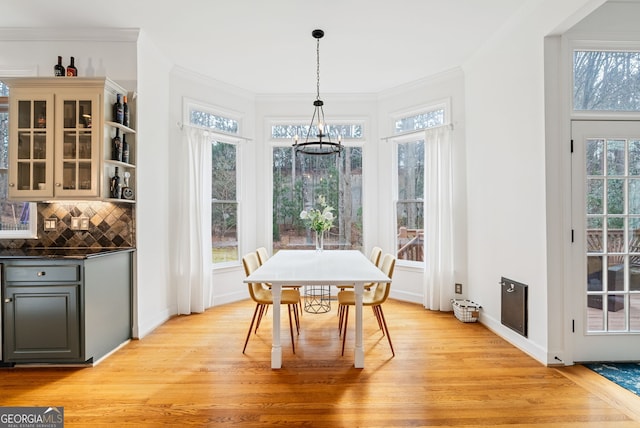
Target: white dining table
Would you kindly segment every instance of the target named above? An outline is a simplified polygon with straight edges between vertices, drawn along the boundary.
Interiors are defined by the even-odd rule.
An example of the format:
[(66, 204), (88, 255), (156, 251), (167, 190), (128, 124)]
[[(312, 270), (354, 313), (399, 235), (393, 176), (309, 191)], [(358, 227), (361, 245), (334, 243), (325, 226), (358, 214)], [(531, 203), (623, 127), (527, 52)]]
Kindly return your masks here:
[(244, 283), (270, 283), (273, 296), (273, 305), (272, 316), (273, 322), (272, 335), (271, 368), (278, 369), (282, 367), (282, 353), (280, 324), (281, 312), (280, 307), (282, 286), (290, 285), (353, 285), (355, 296), (355, 309), (356, 327), (354, 365), (357, 368), (364, 368), (363, 332), (363, 299), (364, 285), (368, 283), (383, 282), (391, 282), (389, 278), (362, 253), (356, 250), (280, 250), (256, 270), (244, 279)]

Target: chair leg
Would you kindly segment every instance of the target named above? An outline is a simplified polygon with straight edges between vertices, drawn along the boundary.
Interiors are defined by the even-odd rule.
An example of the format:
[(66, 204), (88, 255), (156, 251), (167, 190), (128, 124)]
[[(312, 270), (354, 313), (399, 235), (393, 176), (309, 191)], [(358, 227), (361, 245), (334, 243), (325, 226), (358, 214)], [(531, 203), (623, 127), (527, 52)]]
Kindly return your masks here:
[(342, 351), (341, 355), (344, 356), (344, 351), (346, 339), (347, 326), (348, 320), (349, 307), (348, 305), (344, 305), (343, 318), (344, 316), (343, 327), (344, 327), (342, 335), (343, 337), (342, 347)]
[(299, 309), (297, 304), (296, 303), (293, 307), (294, 316), (296, 327), (297, 334), (299, 335), (300, 325), (300, 318)]
[(250, 326), (245, 342), (243, 349), (243, 353), (244, 355), (248, 342), (249, 338), (251, 334), (253, 327), (255, 319), (256, 321), (256, 316), (259, 310), (262, 305), (261, 304), (257, 304), (255, 309), (254, 312)]
[(257, 320), (255, 330), (256, 335), (257, 333), (257, 331), (260, 325), (261, 321), (263, 317), (266, 313), (268, 308), (268, 305), (262, 304), (260, 304), (261, 307), (259, 312)]
[(375, 316), (380, 330), (383, 330), (383, 328), (380, 315), (378, 312), (377, 308), (379, 308), (379, 306), (377, 304), (376, 306), (372, 306), (372, 310)]
[(378, 305), (377, 308), (378, 311), (384, 327), (384, 331), (386, 335), (392, 351), (392, 356), (395, 356), (395, 352), (392, 343), (389, 332), (384, 315), (382, 309), (381, 305)]
[(293, 329), (292, 319), (291, 315), (292, 305), (287, 305), (288, 310), (288, 314), (290, 329), (291, 340), (293, 352), (295, 355), (295, 347)]

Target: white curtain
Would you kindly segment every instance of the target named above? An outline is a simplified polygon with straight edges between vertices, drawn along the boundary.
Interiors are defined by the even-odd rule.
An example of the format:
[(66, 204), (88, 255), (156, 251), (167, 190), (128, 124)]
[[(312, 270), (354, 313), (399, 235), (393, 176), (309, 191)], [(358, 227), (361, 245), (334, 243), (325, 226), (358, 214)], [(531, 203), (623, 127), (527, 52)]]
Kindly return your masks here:
[(176, 174), (180, 182), (177, 199), (178, 221), (174, 229), (173, 248), (174, 271), (177, 287), (178, 314), (188, 314), (203, 311), (212, 305), (211, 242), (211, 138), (206, 131), (186, 126), (183, 129), (183, 140), (180, 150), (179, 169)]
[(451, 125), (446, 125), (427, 130), (425, 136), (425, 167), (426, 171), (425, 184), (425, 246), (424, 250), (425, 260), (424, 305), (426, 309), (449, 311), (451, 307), (450, 300), (453, 296), (454, 278), (453, 243), (453, 192), (452, 150)]

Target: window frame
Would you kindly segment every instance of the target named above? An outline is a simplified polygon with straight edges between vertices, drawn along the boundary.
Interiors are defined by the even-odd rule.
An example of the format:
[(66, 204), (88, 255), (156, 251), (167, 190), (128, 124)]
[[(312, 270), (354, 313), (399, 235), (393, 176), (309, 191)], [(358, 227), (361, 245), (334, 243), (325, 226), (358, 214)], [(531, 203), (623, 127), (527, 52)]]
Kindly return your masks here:
[[(38, 239), (37, 231), (38, 219), (37, 203), (33, 202), (28, 202), (29, 210), (29, 217), (27, 229), (21, 230), (0, 230), (0, 240), (21, 239)], [(11, 72), (7, 72), (6, 70), (0, 70), (0, 81), (9, 76), (26, 75), (33, 75), (26, 69), (16, 74), (16, 70), (11, 70)], [(0, 97), (0, 112), (6, 112), (9, 117), (9, 97), (4, 95)], [(8, 180), (9, 163), (10, 161), (7, 153), (7, 178)], [(9, 127), (7, 130), (7, 138), (9, 138)], [(7, 151), (8, 153), (9, 148), (7, 145)]]
[(574, 106), (574, 57), (575, 51), (631, 52), (640, 52), (640, 41), (631, 41), (623, 42), (619, 41), (597, 40), (568, 40), (567, 55), (563, 58), (566, 62), (567, 76), (566, 95), (569, 106), (569, 115), (571, 119), (578, 120), (636, 120), (640, 119), (640, 111), (587, 110), (576, 110)]
[[(273, 243), (273, 185), (274, 181), (273, 172), (273, 153), (275, 148), (292, 147), (293, 143), (293, 138), (274, 138), (272, 133), (273, 127), (277, 125), (284, 126), (309, 126), (308, 118), (294, 117), (267, 117), (265, 120), (265, 129), (267, 133), (267, 143), (265, 147), (268, 152), (264, 156), (264, 166), (269, 173), (268, 180), (265, 180), (265, 194), (268, 217), (265, 217), (264, 239), (273, 252), (274, 241)], [(364, 213), (366, 193), (366, 182), (367, 172), (365, 167), (366, 163), (366, 148), (369, 132), (369, 123), (367, 119), (356, 117), (340, 117), (328, 122), (329, 126), (334, 125), (342, 125), (361, 126), (362, 130), (361, 137), (357, 138), (342, 137), (341, 144), (345, 147), (360, 148), (362, 152), (362, 202), (363, 214), (362, 222), (363, 226), (362, 247), (366, 248), (367, 237), (364, 235), (366, 220)]]
[[(212, 254), (211, 261), (212, 270), (220, 270), (238, 266), (244, 253), (243, 244), (243, 237), (242, 194), (243, 184), (242, 186), (244, 152), (242, 143), (250, 139), (241, 136), (243, 119), (243, 115), (237, 112), (214, 105), (186, 97), (183, 97), (183, 124), (205, 130), (209, 133), (211, 145), (215, 141), (236, 146), (236, 199), (237, 209), (236, 236), (238, 244), (238, 254), (236, 260), (220, 262), (214, 262)], [(214, 115), (234, 120), (237, 122), (238, 128), (237, 133), (231, 133), (210, 127), (204, 127), (200, 125), (190, 123), (191, 113), (194, 109)], [(213, 196), (210, 200), (210, 205), (213, 205)], [(206, 180), (205, 176), (201, 179)]]
[[(397, 257), (398, 243), (398, 222), (397, 209), (399, 201), (398, 150), (398, 145), (411, 142), (424, 141), (424, 132), (428, 129), (439, 126), (443, 126), (451, 122), (450, 118), (451, 114), (451, 102), (450, 98), (434, 101), (434, 102), (397, 111), (391, 114), (389, 118), (389, 127), (392, 131), (392, 135), (386, 139), (392, 144), (392, 159), (391, 188), (392, 201), (390, 208), (392, 211), (391, 216), (393, 228), (393, 239), (394, 253)], [(413, 130), (394, 133), (396, 128), (395, 125), (398, 120), (432, 112), (442, 109), (443, 113), (442, 124)], [(424, 269), (426, 265), (427, 254), (423, 254), (423, 261), (415, 261), (402, 259), (398, 258), (396, 264), (401, 266), (418, 269)], [(423, 219), (426, 214), (426, 199), (423, 194)], [(424, 179), (426, 192), (427, 169), (427, 165), (425, 164)], [(429, 239), (423, 223), (423, 230), (425, 235), (425, 239)]]

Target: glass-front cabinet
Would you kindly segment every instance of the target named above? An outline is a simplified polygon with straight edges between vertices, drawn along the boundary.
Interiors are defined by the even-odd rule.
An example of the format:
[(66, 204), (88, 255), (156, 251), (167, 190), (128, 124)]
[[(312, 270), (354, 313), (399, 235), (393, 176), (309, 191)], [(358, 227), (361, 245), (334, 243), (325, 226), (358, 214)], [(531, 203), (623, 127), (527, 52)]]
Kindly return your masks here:
[(17, 112), (17, 120), (13, 121), (15, 128), (10, 130), (11, 139), (15, 149), (10, 151), (10, 169), (9, 192), (10, 196), (27, 195), (48, 196), (52, 190), (45, 187), (51, 184), (53, 179), (52, 157), (53, 151), (53, 95), (44, 93), (40, 94), (34, 93), (23, 96), (12, 98), (12, 106), (11, 111)]
[(91, 97), (79, 98), (70, 93), (56, 97), (56, 111), (62, 112), (56, 131), (56, 140), (63, 144), (56, 144), (54, 183), (56, 197), (85, 197), (98, 196), (98, 184), (99, 154), (94, 148), (99, 146), (97, 134), (92, 126), (92, 116), (94, 111), (98, 111), (99, 100), (98, 94)]
[[(13, 200), (33, 201), (63, 199), (98, 199), (107, 200), (120, 199), (124, 202), (135, 202), (135, 132), (132, 128), (113, 121), (112, 111), (118, 95), (128, 95), (123, 88), (106, 78), (21, 78), (5, 80), (10, 89), (9, 138), (9, 198)], [(127, 161), (114, 160), (112, 156), (112, 141), (117, 132), (124, 139), (126, 134)], [(115, 193), (112, 188), (116, 167), (119, 167), (120, 191)]]

